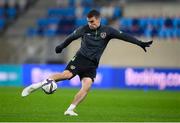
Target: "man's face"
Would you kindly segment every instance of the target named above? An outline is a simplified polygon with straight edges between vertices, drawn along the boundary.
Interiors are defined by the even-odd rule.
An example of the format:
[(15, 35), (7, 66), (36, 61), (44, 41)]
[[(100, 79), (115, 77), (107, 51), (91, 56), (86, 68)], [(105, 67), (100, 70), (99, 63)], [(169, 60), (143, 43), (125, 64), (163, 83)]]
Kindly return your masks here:
[(87, 18), (88, 24), (90, 29), (97, 29), (100, 25), (100, 18), (92, 17), (91, 18)]

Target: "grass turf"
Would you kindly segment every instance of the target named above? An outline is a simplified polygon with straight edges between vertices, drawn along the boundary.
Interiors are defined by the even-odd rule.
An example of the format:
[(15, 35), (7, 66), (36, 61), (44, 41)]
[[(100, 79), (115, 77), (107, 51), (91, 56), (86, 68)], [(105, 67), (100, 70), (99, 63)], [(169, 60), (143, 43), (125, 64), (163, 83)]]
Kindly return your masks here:
[(84, 121), (82, 122), (95, 121), (99, 121), (103, 122), (112, 121), (170, 121), (180, 121), (180, 92), (176, 91), (156, 91), (150, 90), (145, 92), (142, 90), (91, 90), (85, 101), (78, 106), (76, 111), (80, 115), (77, 117), (72, 117), (62, 115), (71, 102), (75, 94), (79, 90), (75, 89), (58, 89), (54, 94), (50, 95), (46, 95), (40, 90), (25, 98), (22, 98), (20, 95), (23, 88), (7, 87), (0, 87), (0, 121), (6, 122), (7, 121), (15, 121), (20, 122), (27, 121), (32, 122), (45, 121), (49, 122), (53, 121), (60, 122), (77, 122)]

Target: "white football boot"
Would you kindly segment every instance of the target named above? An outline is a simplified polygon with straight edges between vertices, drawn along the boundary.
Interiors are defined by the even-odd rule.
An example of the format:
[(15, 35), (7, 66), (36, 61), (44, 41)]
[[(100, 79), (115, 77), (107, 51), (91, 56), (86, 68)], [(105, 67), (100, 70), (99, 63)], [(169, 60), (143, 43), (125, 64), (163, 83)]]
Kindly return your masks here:
[(21, 94), (22, 97), (28, 96), (28, 95), (42, 87), (44, 84), (50, 82), (48, 81), (53, 81), (51, 80), (47, 80), (49, 79), (45, 80), (41, 82), (33, 84), (32, 84), (29, 86), (23, 89), (22, 93)]
[(64, 115), (69, 116), (77, 116), (79, 115), (72, 110), (68, 110), (64, 112)]
[(22, 97), (28, 96), (29, 94), (38, 89), (39, 88), (35, 88), (34, 89), (33, 84), (29, 86), (24, 89), (23, 90), (21, 94)]

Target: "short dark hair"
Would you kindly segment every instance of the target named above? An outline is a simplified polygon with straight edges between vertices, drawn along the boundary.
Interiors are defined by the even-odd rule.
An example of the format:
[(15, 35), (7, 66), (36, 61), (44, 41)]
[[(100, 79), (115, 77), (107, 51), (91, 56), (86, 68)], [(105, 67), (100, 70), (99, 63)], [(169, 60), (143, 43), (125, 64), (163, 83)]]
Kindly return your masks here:
[(94, 17), (99, 18), (100, 16), (100, 12), (94, 9), (92, 9), (92, 10), (88, 12), (87, 17), (89, 18)]

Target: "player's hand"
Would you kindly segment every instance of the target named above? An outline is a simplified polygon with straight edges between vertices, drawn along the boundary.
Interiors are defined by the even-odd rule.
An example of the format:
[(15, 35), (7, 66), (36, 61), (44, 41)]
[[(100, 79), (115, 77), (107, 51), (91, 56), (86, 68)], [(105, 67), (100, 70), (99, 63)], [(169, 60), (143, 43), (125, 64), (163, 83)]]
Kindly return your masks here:
[(142, 41), (141, 46), (146, 53), (146, 50), (147, 52), (146, 47), (150, 47), (150, 46), (153, 42), (154, 41), (150, 41), (146, 42), (143, 42)]
[(62, 45), (60, 45), (56, 47), (55, 50), (56, 53), (61, 53), (63, 49), (61, 46)]

